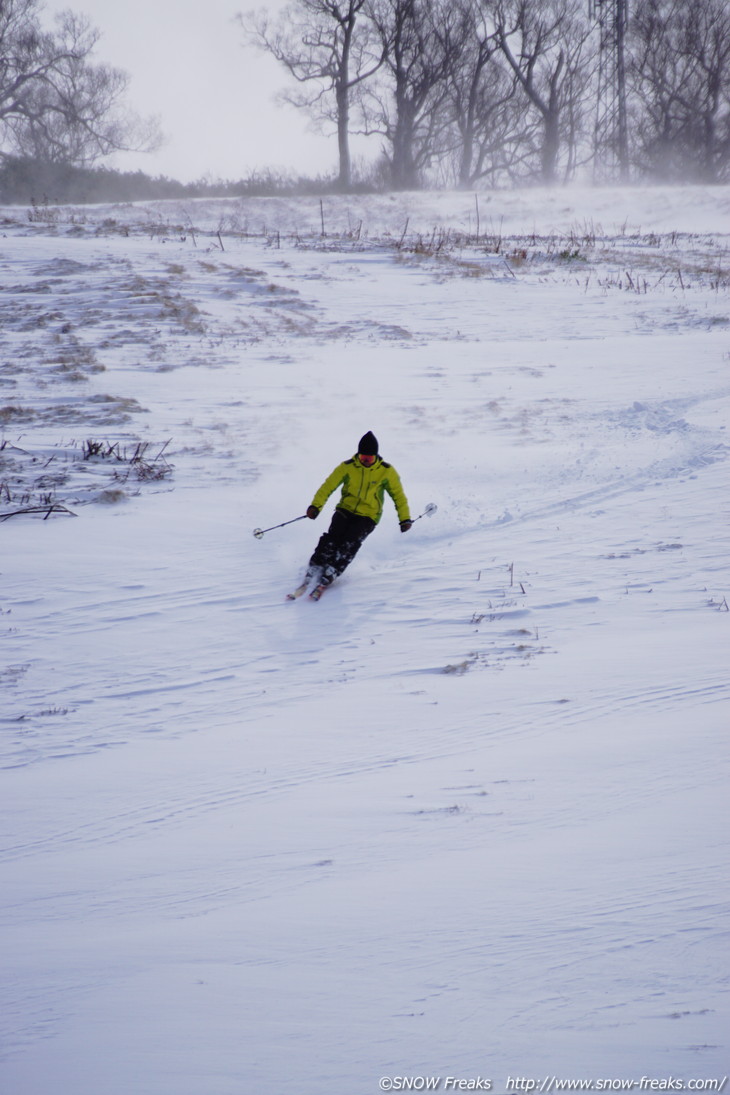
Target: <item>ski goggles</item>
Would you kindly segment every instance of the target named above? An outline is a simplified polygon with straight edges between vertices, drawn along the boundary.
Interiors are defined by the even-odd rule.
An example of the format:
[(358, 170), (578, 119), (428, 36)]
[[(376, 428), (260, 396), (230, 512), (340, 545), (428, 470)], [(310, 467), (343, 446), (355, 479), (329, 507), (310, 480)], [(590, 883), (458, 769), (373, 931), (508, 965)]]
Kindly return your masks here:
[(358, 458), (363, 465), (367, 467), (371, 467), (375, 462), (377, 458), (375, 455), (362, 454), (358, 454)]

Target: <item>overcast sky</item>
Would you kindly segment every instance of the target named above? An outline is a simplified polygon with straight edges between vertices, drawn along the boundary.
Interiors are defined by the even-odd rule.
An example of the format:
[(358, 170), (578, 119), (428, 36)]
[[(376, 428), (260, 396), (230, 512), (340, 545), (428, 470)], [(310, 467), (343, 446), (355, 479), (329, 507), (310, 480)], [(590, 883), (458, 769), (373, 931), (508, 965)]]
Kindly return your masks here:
[(272, 101), (277, 90), (289, 86), (284, 71), (269, 57), (244, 44), (243, 30), (234, 22), (236, 13), (264, 6), (273, 12), (281, 8), (285, 0), (242, 0), (44, 0), (45, 21), (64, 8), (88, 16), (101, 35), (95, 59), (125, 70), (132, 77), (127, 103), (141, 114), (158, 116), (167, 140), (161, 151), (150, 155), (122, 154), (109, 161), (121, 170), (142, 170), (151, 175), (163, 174), (187, 182), (207, 175), (235, 180), (254, 170), (267, 167), (311, 175), (335, 171), (337, 155), (336, 139), (310, 133), (306, 116), (291, 107), (277, 105)]

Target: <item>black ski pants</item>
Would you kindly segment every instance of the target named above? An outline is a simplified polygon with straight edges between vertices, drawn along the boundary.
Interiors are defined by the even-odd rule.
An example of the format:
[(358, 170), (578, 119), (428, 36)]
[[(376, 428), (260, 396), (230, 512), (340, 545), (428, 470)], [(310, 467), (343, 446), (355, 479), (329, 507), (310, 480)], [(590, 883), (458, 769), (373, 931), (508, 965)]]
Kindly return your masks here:
[(375, 529), (375, 522), (370, 518), (350, 513), (349, 511), (336, 509), (333, 515), (329, 529), (321, 537), (310, 560), (309, 569), (322, 568), (321, 584), (328, 585), (344, 571), (354, 558), (365, 539)]

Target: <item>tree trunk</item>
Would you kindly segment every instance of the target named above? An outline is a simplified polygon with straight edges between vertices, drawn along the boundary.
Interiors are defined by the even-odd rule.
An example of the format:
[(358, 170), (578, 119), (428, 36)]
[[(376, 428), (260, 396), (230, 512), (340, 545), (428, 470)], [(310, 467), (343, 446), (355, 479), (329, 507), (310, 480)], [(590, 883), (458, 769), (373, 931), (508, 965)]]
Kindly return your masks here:
[(351, 188), (352, 181), (351, 172), (351, 160), (349, 138), (349, 88), (345, 86), (339, 86), (336, 93), (337, 103), (337, 128), (339, 168), (337, 187), (341, 192), (348, 192)]
[(468, 133), (463, 136), (460, 156), (459, 161), (458, 184), (459, 189), (467, 190), (471, 188), (473, 182), (472, 175), (473, 151), (473, 137), (471, 133)]
[(560, 148), (559, 114), (555, 111), (544, 114), (544, 131), (541, 152), (541, 180), (547, 185), (553, 185), (556, 180), (558, 159)]
[(418, 173), (414, 158), (414, 136), (415, 122), (412, 104), (405, 95), (397, 96), (397, 116), (395, 130), (393, 136), (393, 152), (391, 170), (393, 187), (398, 190), (419, 189)]

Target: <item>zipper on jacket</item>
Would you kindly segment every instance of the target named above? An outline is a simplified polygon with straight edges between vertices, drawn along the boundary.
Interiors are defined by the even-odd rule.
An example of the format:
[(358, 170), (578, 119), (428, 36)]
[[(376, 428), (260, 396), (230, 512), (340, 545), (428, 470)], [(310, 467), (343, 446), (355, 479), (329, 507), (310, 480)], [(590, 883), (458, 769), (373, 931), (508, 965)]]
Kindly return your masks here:
[[(361, 479), (356, 500), (356, 507), (362, 502), (368, 505), (366, 482), (366, 472), (370, 470), (358, 462), (361, 475)], [(373, 469), (376, 465), (372, 465)]]

